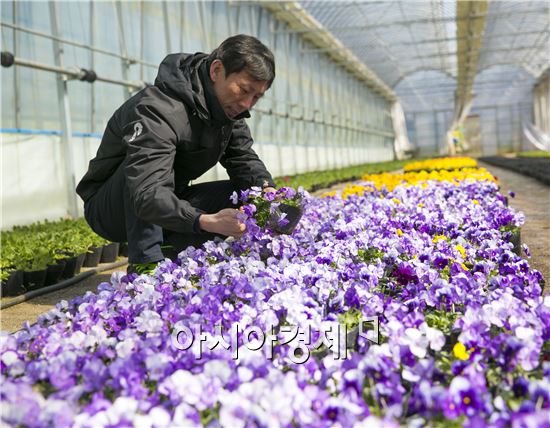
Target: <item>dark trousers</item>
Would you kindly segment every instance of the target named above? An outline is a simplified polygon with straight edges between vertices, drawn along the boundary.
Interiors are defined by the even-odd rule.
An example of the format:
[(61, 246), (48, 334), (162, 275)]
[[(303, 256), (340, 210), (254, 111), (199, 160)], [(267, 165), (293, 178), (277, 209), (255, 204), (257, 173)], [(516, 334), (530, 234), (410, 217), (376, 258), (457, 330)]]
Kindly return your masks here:
[[(92, 230), (104, 238), (114, 242), (128, 242), (128, 253), (129, 263), (147, 263), (161, 260), (165, 257), (174, 258), (181, 251), (191, 245), (198, 247), (203, 243), (220, 235), (209, 233), (180, 233), (164, 229), (157, 225), (141, 220), (136, 216), (131, 203), (124, 173), (124, 162), (118, 168), (93, 197), (85, 203), (85, 217)], [(235, 189), (229, 180), (225, 180), (198, 184), (186, 187), (175, 193), (179, 198), (186, 200), (193, 206), (209, 214), (213, 214), (224, 208), (236, 207), (228, 200)]]

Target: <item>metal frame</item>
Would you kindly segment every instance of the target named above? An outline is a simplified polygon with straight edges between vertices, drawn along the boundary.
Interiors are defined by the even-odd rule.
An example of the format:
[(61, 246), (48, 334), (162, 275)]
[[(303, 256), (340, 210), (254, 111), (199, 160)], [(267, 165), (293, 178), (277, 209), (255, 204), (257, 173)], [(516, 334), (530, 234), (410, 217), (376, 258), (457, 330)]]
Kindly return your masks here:
[[(70, 104), (66, 77), (59, 73), (57, 81), (57, 88), (63, 132), (61, 136), (61, 141), (63, 148), (63, 157), (65, 169), (66, 181), (66, 186), (69, 214), (75, 218), (78, 214), (78, 209), (76, 195), (74, 190), (76, 186), (72, 137), (71, 116)], [(56, 37), (59, 33), (58, 28), (56, 2), (50, 0), (49, 4), (50, 10), (50, 22), (53, 33)], [(53, 40), (53, 50), (54, 60), (59, 68), (63, 68), (63, 52), (61, 44), (58, 40)]]
[[(527, 31), (523, 32), (482, 35), (474, 35), (463, 37), (452, 37), (433, 39), (416, 40), (413, 42), (400, 42), (398, 41), (391, 44), (394, 46), (415, 46), (424, 44), (428, 44), (446, 42), (451, 42), (461, 40), (468, 40), (483, 39), (487, 40), (494, 39), (501, 39), (505, 37), (514, 37), (535, 34), (540, 34), (540, 31)], [(325, 48), (317, 48), (303, 49), (302, 53), (318, 53), (339, 50), (341, 47), (327, 47)], [(360, 48), (370, 48), (379, 47), (379, 44), (365, 44), (357, 44), (347, 45), (347, 48), (354, 50)]]
[[(0, 22), (0, 27), (12, 28), (15, 31), (23, 32), (69, 45), (90, 50), (94, 52), (121, 59), (128, 61), (131, 64), (140, 64), (151, 67), (157, 68), (159, 64), (150, 63), (143, 60), (122, 55), (122, 54), (102, 49), (61, 37), (42, 32), (3, 21)], [(18, 2), (14, 2), (14, 8), (16, 3)], [(144, 2), (140, 1), (141, 5)]]
[[(322, 28), (302, 29), (286, 30), (286, 32), (303, 34), (310, 33), (328, 32), (333, 33), (362, 30), (360, 31), (382, 28), (386, 28), (389, 26), (408, 26), (416, 24), (428, 24), (433, 23), (433, 18), (426, 18), (424, 19), (418, 19), (399, 21), (391, 21), (377, 24), (367, 25), (352, 25), (335, 27), (329, 26)], [(462, 17), (441, 17), (438, 21), (445, 22), (455, 22), (466, 21), (485, 20), (486, 18), (495, 19), (506, 17), (515, 16), (517, 12), (511, 12), (509, 13), (502, 13), (489, 15), (485, 13), (478, 13)], [(528, 11), (527, 14), (539, 14), (539, 11)], [(398, 5), (401, 5), (401, 2), (394, 2)]]

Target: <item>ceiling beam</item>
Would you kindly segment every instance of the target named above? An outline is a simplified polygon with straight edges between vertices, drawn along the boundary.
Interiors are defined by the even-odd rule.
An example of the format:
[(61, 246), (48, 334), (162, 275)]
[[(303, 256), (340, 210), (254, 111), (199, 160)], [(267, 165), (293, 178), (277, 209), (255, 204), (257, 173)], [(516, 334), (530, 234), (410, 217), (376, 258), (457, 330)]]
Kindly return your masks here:
[[(432, 24), (432, 18), (422, 18), (418, 19), (380, 23), (368, 25), (356, 25), (328, 27), (324, 27), (321, 29), (298, 29), (276, 30), (275, 33), (306, 33), (328, 31), (333, 33), (336, 32), (355, 31), (359, 30), (362, 31), (381, 28), (387, 29), (394, 26), (408, 26), (416, 24)], [(441, 22), (470, 22), (474, 21), (485, 22), (486, 20), (494, 20), (502, 18), (528, 14), (543, 15), (546, 13), (546, 9), (532, 10), (518, 12), (509, 12), (489, 14), (484, 13), (474, 14), (469, 16), (441, 17)], [(481, 3), (486, 3), (486, 0), (481, 1)], [(262, 1), (257, 4), (263, 4)], [(462, 3), (460, 1), (456, 3)]]
[[(426, 44), (445, 42), (449, 42), (461, 40), (473, 40), (482, 36), (468, 36), (458, 39), (457, 37), (453, 37), (434, 39), (421, 40), (413, 42), (409, 41), (405, 42), (392, 42), (392, 46), (408, 46)], [(524, 31), (526, 32), (506, 33), (485, 35), (484, 40), (488, 40), (497, 38), (501, 39), (505, 37), (512, 37), (528, 35), (540, 34), (542, 31)], [(326, 52), (341, 49), (337, 47), (329, 47), (325, 48), (302, 49), (301, 53), (315, 53)], [(346, 45), (347, 49), (368, 48), (372, 48), (380, 46), (376, 44), (363, 43), (361, 44)], [(542, 32), (550, 34), (550, 30)]]
[[(467, 55), (470, 51), (450, 51), (443, 53), (436, 53), (428, 55), (415, 56), (404, 58), (399, 62), (411, 61), (415, 61), (419, 59), (423, 59), (436, 58), (443, 56), (447, 57), (450, 56), (454, 56)], [(508, 52), (512, 49), (515, 51), (527, 50), (532, 49), (539, 49), (542, 47), (539, 45), (526, 45), (524, 46), (518, 46), (502, 48), (486, 49), (483, 50), (483, 54), (501, 52)], [(372, 65), (373, 64), (366, 59), (365, 62)]]
[(340, 64), (352, 74), (374, 91), (390, 102), (394, 102), (396, 98), (394, 91), (337, 39), (329, 32), (314, 18), (308, 13), (296, 2), (288, 2), (269, 1), (257, 3), (270, 12), (278, 19), (286, 23), (289, 29), (303, 32), (303, 39), (318, 48), (334, 47), (339, 49), (325, 53), (330, 60)]

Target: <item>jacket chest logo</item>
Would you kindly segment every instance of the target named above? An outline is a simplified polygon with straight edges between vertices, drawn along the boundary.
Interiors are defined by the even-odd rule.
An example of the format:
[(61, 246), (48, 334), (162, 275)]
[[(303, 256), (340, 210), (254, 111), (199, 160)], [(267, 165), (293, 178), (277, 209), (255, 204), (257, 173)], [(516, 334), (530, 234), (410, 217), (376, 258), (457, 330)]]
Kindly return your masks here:
[(143, 127), (141, 123), (139, 122), (138, 122), (134, 124), (134, 132), (132, 136), (129, 140), (129, 142), (133, 142), (138, 136), (140, 136), (143, 130)]

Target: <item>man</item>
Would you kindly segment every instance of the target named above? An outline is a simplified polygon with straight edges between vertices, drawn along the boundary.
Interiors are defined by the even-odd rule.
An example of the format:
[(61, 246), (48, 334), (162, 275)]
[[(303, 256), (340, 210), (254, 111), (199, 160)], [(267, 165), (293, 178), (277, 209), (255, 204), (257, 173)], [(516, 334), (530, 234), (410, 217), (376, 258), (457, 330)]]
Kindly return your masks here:
[[(96, 157), (90, 161), (88, 171), (77, 186), (77, 192), (84, 201), (85, 217), (91, 228), (101, 236), (115, 242), (128, 242), (129, 272), (150, 271), (164, 256), (162, 248), (172, 248), (171, 257), (189, 245), (197, 245), (218, 235), (240, 237), (246, 228), (237, 218), (238, 209), (230, 203), (230, 195), (237, 190), (259, 185), (267, 191), (274, 191), (273, 178), (251, 147), (253, 142), (245, 118), (250, 117), (249, 111), (270, 87), (275, 77), (274, 57), (270, 50), (253, 36), (237, 35), (227, 39), (210, 54), (171, 54), (161, 63), (155, 84), (142, 90), (124, 103), (109, 120)], [(189, 186), (189, 181), (197, 178), (219, 162), (225, 167), (231, 179)]]

